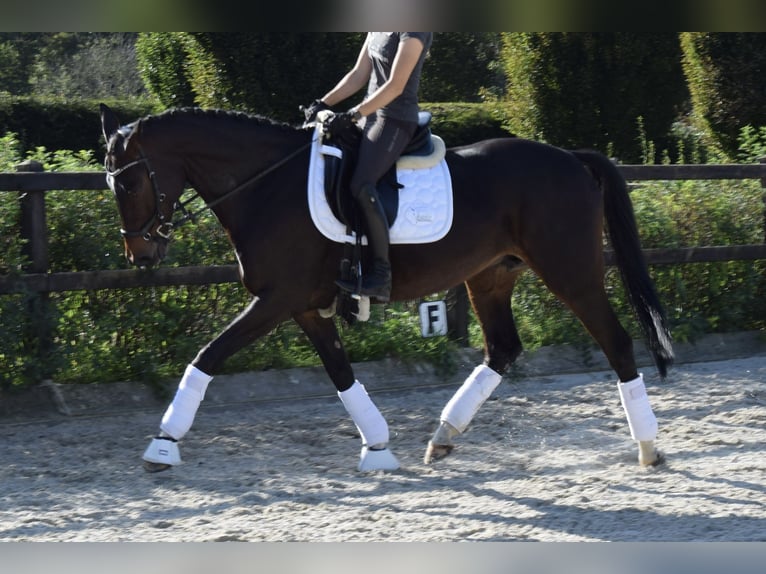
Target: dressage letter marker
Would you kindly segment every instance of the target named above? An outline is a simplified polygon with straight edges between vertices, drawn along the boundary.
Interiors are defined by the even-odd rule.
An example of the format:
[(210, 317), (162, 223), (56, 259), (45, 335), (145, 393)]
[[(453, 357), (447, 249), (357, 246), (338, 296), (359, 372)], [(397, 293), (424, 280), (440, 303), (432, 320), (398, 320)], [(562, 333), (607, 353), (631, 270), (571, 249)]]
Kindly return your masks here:
[(447, 322), (446, 305), (444, 301), (436, 301), (432, 302), (424, 302), (420, 304), (419, 309), (421, 324), (422, 337), (429, 337), (447, 334)]

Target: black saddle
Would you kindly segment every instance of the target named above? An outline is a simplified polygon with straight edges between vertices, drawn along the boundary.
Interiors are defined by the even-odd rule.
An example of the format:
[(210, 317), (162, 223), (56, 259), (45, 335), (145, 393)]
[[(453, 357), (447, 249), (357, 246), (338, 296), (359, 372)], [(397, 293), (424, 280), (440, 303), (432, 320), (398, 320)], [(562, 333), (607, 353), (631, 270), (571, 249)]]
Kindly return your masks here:
[[(362, 133), (358, 130), (349, 130), (339, 135), (324, 140), (325, 145), (333, 146), (341, 150), (342, 156), (325, 155), (324, 180), (326, 199), (335, 217), (349, 229), (360, 235), (365, 231), (358, 228), (357, 219), (354, 215), (355, 205), (349, 189), (349, 182), (358, 158), (358, 149)], [(376, 187), (390, 228), (393, 224), (398, 211), (399, 191), (403, 186), (397, 181), (396, 165), (395, 163), (377, 183)], [(410, 142), (401, 155), (427, 156), (434, 152), (434, 145), (431, 137), (430, 122), (432, 114), (426, 111), (420, 111), (418, 121), (418, 126)]]

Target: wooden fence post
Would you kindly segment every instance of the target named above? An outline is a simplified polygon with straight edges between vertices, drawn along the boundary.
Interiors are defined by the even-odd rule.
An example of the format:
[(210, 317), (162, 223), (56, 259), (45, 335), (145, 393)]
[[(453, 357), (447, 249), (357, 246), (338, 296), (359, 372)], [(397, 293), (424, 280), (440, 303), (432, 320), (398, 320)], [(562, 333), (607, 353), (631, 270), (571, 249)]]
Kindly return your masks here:
[[(47, 273), (49, 269), (48, 234), (46, 217), (45, 192), (40, 190), (19, 192), (20, 212), (20, 235), (26, 242), (23, 248), (23, 253), (30, 261), (24, 270), (28, 273)], [(49, 357), (52, 346), (52, 327), (50, 323), (50, 297), (48, 292), (29, 293), (26, 304), (30, 319), (24, 334), (25, 345), (30, 355), (36, 358), (35, 364), (29, 366), (28, 374), (42, 380), (49, 378)], [(28, 160), (16, 166), (16, 172), (43, 172), (44, 168), (39, 162)]]
[(466, 348), (469, 344), (469, 336), (468, 329), (470, 304), (468, 300), (467, 291), (463, 283), (458, 286), (448, 290), (446, 296), (448, 334), (449, 338), (457, 342), (461, 346)]

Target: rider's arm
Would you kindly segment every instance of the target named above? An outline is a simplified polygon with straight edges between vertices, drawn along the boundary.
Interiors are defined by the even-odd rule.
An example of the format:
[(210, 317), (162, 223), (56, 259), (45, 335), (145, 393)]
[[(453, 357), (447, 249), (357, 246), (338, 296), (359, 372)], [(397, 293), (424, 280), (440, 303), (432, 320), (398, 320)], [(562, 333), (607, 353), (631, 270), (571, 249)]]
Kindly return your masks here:
[(331, 107), (338, 103), (355, 94), (368, 83), (373, 68), (367, 53), (369, 37), (368, 35), (359, 54), (355, 65), (337, 84), (334, 88), (321, 98), (324, 103)]

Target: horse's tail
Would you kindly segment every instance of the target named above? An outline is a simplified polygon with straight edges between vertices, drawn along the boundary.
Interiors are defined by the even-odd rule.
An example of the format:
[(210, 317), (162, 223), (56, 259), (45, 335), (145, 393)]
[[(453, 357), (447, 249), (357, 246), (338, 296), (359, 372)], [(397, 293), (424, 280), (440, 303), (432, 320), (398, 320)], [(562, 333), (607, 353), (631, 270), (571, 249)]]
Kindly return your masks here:
[(628, 192), (627, 185), (622, 175), (613, 163), (605, 156), (599, 153), (590, 151), (573, 152), (578, 159), (589, 167), (594, 177), (602, 187), (607, 230), (617, 265), (630, 301), (641, 327), (648, 340), (649, 348), (662, 379), (666, 376), (667, 368), (672, 364), (674, 356), (670, 332), (666, 324), (666, 317), (649, 274), (646, 262), (642, 252), (632, 204)]

